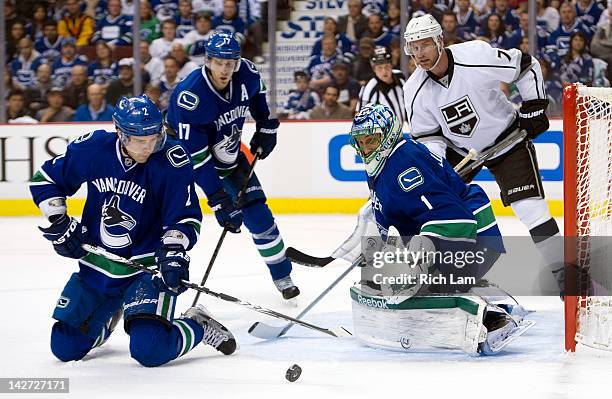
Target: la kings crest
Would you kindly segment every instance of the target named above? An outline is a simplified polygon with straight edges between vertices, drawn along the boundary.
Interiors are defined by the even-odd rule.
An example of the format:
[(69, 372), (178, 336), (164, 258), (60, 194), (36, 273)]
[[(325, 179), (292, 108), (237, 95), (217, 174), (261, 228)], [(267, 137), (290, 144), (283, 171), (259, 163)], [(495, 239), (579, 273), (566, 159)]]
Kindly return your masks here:
[(455, 135), (463, 137), (471, 137), (477, 126), (480, 121), (480, 117), (476, 111), (474, 106), (468, 95), (466, 95), (461, 98), (449, 104), (443, 106), (439, 108), (445, 122), (450, 132)]

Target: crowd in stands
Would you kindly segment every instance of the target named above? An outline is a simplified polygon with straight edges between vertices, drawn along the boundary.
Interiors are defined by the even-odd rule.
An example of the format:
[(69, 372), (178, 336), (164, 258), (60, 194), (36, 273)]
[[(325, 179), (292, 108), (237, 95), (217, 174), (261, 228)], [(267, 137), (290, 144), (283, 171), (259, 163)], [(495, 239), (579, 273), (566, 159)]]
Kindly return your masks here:
[[(371, 59), (376, 47), (385, 46), (390, 54), (392, 67), (399, 70), (401, 57), (400, 38), (401, 33), (399, 0), (348, 0), (348, 14), (336, 18), (326, 17), (320, 39), (314, 45), (310, 61), (301, 72), (295, 74), (296, 85), (284, 107), (284, 116), (291, 119), (317, 119), (312, 115), (317, 107), (325, 106), (326, 88), (330, 86), (339, 87), (338, 102), (355, 111), (360, 86), (364, 86), (372, 78), (377, 79), (373, 72)], [(537, 40), (535, 56), (541, 63), (550, 104), (548, 111), (551, 116), (561, 116), (563, 82), (579, 82), (586, 85), (608, 87), (612, 78), (612, 4), (597, 0), (562, 1), (558, 0), (537, 0), (536, 35)], [(485, 40), (494, 48), (505, 49), (515, 48), (525, 53), (529, 53), (529, 17), (526, 0), (414, 0), (409, 3), (409, 18), (430, 13), (443, 27), (445, 46), (472, 40)], [(517, 108), (521, 101), (518, 91), (513, 84), (502, 88)], [(408, 72), (412, 72), (416, 66), (409, 59)]]
[(243, 55), (257, 63), (265, 62), (262, 56), (263, 31), (262, 26), (262, 6), (258, 0), (140, 0), (140, 50), (141, 62), (137, 67), (132, 57), (134, 1), (128, 0), (5, 0), (5, 6), (7, 72), (4, 81), (6, 89), (7, 121), (24, 122), (110, 121), (114, 105), (121, 96), (134, 94), (134, 68), (141, 68), (144, 90), (163, 110), (167, 107), (171, 92), (180, 80), (204, 63), (205, 43), (214, 29), (233, 32), (243, 45)]
[[(243, 45), (243, 56), (262, 64), (263, 23), (262, 14), (267, 4), (259, 0), (140, 0), (140, 66), (132, 58), (134, 1), (125, 0), (5, 0), (6, 44), (7, 73), (4, 80), (7, 91), (7, 120), (28, 122), (109, 121), (115, 103), (121, 96), (134, 94), (134, 68), (141, 68), (144, 90), (164, 111), (174, 88), (181, 79), (204, 63), (204, 46), (213, 29), (233, 32)], [(372, 79), (377, 79), (373, 70), (372, 57), (376, 48), (386, 47), (393, 69), (400, 69), (402, 31), (399, 0), (346, 0), (347, 15), (325, 18), (322, 31), (313, 46), (310, 62), (295, 72), (295, 89), (290, 93), (281, 117), (296, 119), (350, 117), (355, 111), (362, 88)], [(560, 115), (563, 82), (578, 82), (594, 86), (609, 86), (612, 79), (612, 7), (603, 0), (537, 0), (536, 55), (544, 73), (551, 117)], [(410, 0), (409, 17), (430, 13), (442, 24), (446, 45), (477, 39), (489, 42), (493, 47), (503, 49), (515, 48), (529, 52), (527, 0)], [(510, 85), (502, 89), (518, 107), (521, 101), (517, 88)], [(408, 65), (408, 74), (415, 69), (411, 59)]]

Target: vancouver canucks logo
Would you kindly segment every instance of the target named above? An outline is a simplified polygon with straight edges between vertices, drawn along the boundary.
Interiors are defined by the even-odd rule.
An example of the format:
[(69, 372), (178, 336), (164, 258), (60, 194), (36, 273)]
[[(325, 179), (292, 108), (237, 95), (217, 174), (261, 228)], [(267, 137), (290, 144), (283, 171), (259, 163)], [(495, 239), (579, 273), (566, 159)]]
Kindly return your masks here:
[(102, 210), (102, 217), (100, 223), (100, 237), (105, 246), (112, 248), (121, 248), (129, 246), (132, 242), (129, 233), (118, 234), (114, 234), (109, 231), (117, 232), (127, 230), (128, 232), (136, 226), (136, 221), (132, 216), (122, 210), (119, 205), (120, 199), (119, 195), (113, 195), (109, 200), (105, 201)]
[(456, 135), (466, 137), (471, 137), (479, 122), (480, 118), (468, 96), (466, 95), (460, 99), (444, 106), (440, 108), (443, 117), (450, 132)]
[(232, 164), (236, 161), (240, 145), (241, 130), (239, 129), (237, 125), (233, 124), (231, 132), (229, 135), (224, 135), (222, 140), (213, 146), (213, 151), (216, 158), (223, 163), (228, 164)]

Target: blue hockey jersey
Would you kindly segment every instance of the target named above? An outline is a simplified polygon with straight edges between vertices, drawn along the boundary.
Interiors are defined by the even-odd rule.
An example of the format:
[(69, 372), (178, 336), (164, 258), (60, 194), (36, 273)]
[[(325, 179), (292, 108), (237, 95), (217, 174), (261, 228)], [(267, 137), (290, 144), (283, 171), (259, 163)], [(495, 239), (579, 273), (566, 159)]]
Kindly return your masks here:
[(96, 30), (91, 40), (92, 43), (96, 43), (97, 41), (101, 40), (113, 46), (124, 46), (129, 45), (133, 42), (132, 32), (133, 18), (126, 15), (121, 15), (114, 17), (108, 15), (96, 22)]
[(46, 63), (52, 64), (54, 61), (60, 57), (61, 48), (65, 40), (62, 36), (58, 36), (55, 42), (51, 43), (47, 38), (43, 36), (43, 37), (36, 39), (34, 47), (40, 54), (42, 58), (46, 60)]
[(82, 55), (78, 55), (69, 62), (64, 61), (61, 57), (57, 58), (55, 62), (51, 65), (52, 69), (52, 75), (54, 84), (60, 87), (62, 87), (68, 84), (70, 80), (71, 76), (72, 67), (76, 65), (83, 65), (87, 66), (88, 62), (86, 57)]
[(176, 36), (177, 38), (181, 38), (185, 37), (186, 34), (195, 29), (192, 18), (185, 18), (180, 15), (179, 15), (175, 17), (176, 27)]
[(107, 85), (113, 79), (118, 77), (118, 67), (116, 62), (114, 62), (109, 66), (105, 66), (98, 62), (93, 63), (89, 64), (87, 72), (89, 80), (94, 83), (103, 85)]
[(226, 176), (236, 167), (243, 125), (248, 111), (255, 120), (257, 130), (275, 134), (279, 120), (269, 118), (270, 114), (265, 95), (267, 89), (258, 71), (253, 63), (245, 59), (241, 59), (239, 70), (234, 73), (225, 93), (218, 92), (214, 87), (204, 67), (194, 70), (176, 86), (171, 96), (167, 112), (167, 122), (175, 130), (192, 157), (193, 166), (196, 171), (196, 182), (208, 196), (221, 189), (220, 177)]
[[(169, 138), (162, 149), (154, 154), (142, 165), (121, 153), (119, 140), (115, 132), (96, 130), (78, 138), (69, 144), (66, 153), (45, 162), (31, 180), (30, 188), (34, 201), (37, 205), (50, 198), (72, 196), (84, 182), (87, 186), (87, 197), (81, 221), (88, 230), (88, 242), (102, 247), (123, 257), (134, 259), (146, 265), (154, 264), (153, 256), (166, 230), (180, 230), (189, 240), (189, 249), (196, 243), (202, 217), (193, 182), (193, 174), (188, 155), (179, 143)], [(80, 274), (91, 286), (104, 292), (125, 284), (125, 279), (138, 273), (131, 268), (95, 255), (89, 254), (79, 260)]]
[(375, 180), (369, 179), (368, 183), (371, 191), (370, 197), (376, 221), (382, 235), (386, 237), (389, 226), (394, 226), (402, 236), (424, 235), (434, 237), (439, 241), (451, 243), (456, 242), (475, 243), (477, 237), (487, 237), (487, 246), (495, 248), (498, 253), (504, 252), (500, 232), (496, 222), (490, 202), (486, 194), (478, 185), (465, 183), (453, 170), (448, 161), (431, 153), (424, 145), (415, 141), (401, 139), (393, 150), (382, 170)]
[(41, 57), (32, 57), (30, 60), (26, 61), (20, 56), (18, 56), (10, 63), (10, 67), (12, 74), (14, 82), (21, 85), (25, 87), (31, 86), (34, 82), (36, 74), (36, 71), (38, 68), (44, 61)]

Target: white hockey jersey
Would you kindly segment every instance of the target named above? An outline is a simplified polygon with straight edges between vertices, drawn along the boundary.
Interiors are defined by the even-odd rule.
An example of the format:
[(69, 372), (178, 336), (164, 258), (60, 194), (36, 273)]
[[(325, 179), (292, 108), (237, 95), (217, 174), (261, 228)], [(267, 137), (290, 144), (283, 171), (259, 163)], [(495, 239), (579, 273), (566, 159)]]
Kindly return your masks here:
[(413, 73), (403, 87), (405, 104), (412, 137), (424, 143), (432, 151), (444, 157), (447, 144), (461, 152), (474, 148), (479, 152), (495, 143), (499, 136), (513, 123), (517, 116), (516, 112), (500, 88), (500, 82), (515, 83), (524, 101), (535, 99), (545, 99), (546, 97), (540, 65), (536, 59), (515, 49), (506, 50), (493, 48), (484, 41), (475, 40), (450, 46), (444, 50), (448, 56), (449, 65), (447, 75), (440, 79), (431, 73), (419, 68)]

